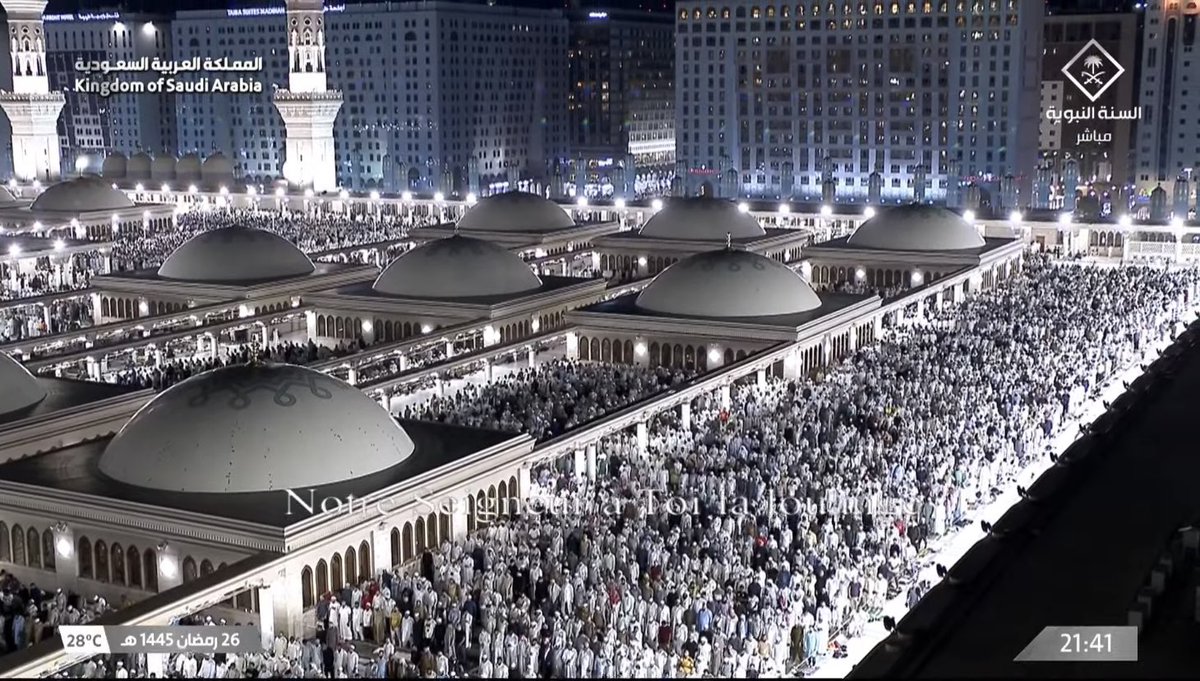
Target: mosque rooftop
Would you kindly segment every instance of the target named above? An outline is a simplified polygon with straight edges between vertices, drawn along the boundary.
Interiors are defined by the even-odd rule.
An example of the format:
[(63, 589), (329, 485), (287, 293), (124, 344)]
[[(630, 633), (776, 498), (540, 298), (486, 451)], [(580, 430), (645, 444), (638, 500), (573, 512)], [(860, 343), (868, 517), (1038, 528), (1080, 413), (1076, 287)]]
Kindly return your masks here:
[(542, 285), (531, 290), (487, 295), (456, 297), (426, 297), (393, 295), (376, 290), (371, 281), (340, 287), (332, 291), (338, 295), (362, 298), (373, 298), (381, 301), (394, 300), (415, 300), (489, 306), (502, 304), (510, 301), (528, 297), (548, 294), (582, 284), (589, 284), (601, 280), (578, 277), (566, 277), (550, 275), (538, 275)]
[[(140, 388), (121, 385), (97, 382), (37, 376), (34, 380), (45, 390), (46, 396), (35, 404), (0, 415), (0, 427), (59, 411), (137, 392)], [(13, 387), (6, 384), (5, 389)]]
[(96, 277), (98, 284), (106, 279), (116, 279), (137, 280), (149, 282), (224, 286), (246, 288), (283, 281), (308, 279), (346, 272), (356, 269), (364, 269), (364, 266), (351, 264), (314, 262), (312, 272), (279, 278), (257, 278), (231, 279), (219, 281), (193, 281), (169, 278), (160, 275), (157, 267), (153, 267), (128, 271), (115, 271), (110, 274)]
[[(0, 480), (26, 485), (207, 515), (283, 528), (307, 518), (307, 510), (294, 506), (292, 516), (287, 514), (287, 493), (282, 490), (247, 492), (182, 492), (162, 490), (122, 483), (99, 472), (100, 460), (112, 438), (108, 437), (30, 457), (0, 464)], [(431, 422), (395, 419), (415, 445), (413, 453), (394, 467), (351, 480), (316, 486), (314, 495), (317, 501), (330, 496), (344, 499), (351, 494), (358, 498), (451, 463), (471, 454), (514, 438), (510, 433)]]
[(579, 312), (619, 315), (657, 319), (678, 320), (682, 321), (693, 320), (777, 327), (792, 330), (872, 298), (875, 296), (824, 292), (820, 293), (820, 307), (805, 311), (786, 314), (726, 318), (715, 316), (698, 316), (652, 311), (639, 306), (637, 301), (640, 294), (635, 292), (582, 308)]
[(1014, 658), (1047, 625), (1095, 626), (1127, 624), (1126, 615), (1173, 534), (1200, 519), (1200, 498), (1195, 489), (1200, 476), (1200, 457), (1196, 456), (1194, 420), (1200, 405), (1200, 353), (1193, 349), (1183, 356), (1172, 383), (1150, 397), (1149, 405), (1128, 417), (1108, 441), (1097, 441), (1087, 458), (1066, 470), (1079, 480), (1064, 480), (1044, 521), (1035, 530), (1004, 539), (984, 539), (950, 570), (979, 574), (960, 589), (952, 587), (943, 600), (927, 598), (908, 616), (929, 624), (901, 652), (891, 652), (882, 642), (857, 665), (850, 678), (1167, 678), (1192, 678), (1200, 667), (1200, 624), (1196, 620), (1196, 574), (1186, 570), (1181, 582), (1158, 599), (1150, 624), (1139, 637), (1139, 661), (1123, 663), (1014, 663)]
[(1012, 244), (1014, 240), (1010, 238), (994, 237), (982, 237), (983, 245), (959, 249), (935, 250), (928, 250), (920, 248), (883, 248), (858, 244), (851, 241), (851, 237), (845, 236), (813, 244), (805, 248), (805, 252), (810, 255), (813, 250), (820, 249), (847, 251), (880, 251), (945, 253), (955, 255), (980, 256)]

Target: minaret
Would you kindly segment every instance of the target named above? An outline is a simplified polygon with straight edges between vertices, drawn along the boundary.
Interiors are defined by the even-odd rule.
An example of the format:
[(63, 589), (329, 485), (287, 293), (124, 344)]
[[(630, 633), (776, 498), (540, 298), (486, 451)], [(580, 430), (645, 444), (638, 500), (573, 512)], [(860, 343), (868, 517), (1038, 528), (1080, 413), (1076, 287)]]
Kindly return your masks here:
[(283, 172), (286, 179), (293, 184), (310, 188), (318, 192), (337, 189), (333, 125), (343, 101), (342, 92), (327, 89), (323, 0), (287, 0), (287, 18), (289, 69), (289, 88), (275, 90), (274, 102), (286, 127), (286, 148)]
[(13, 88), (11, 92), (0, 92), (0, 106), (11, 122), (14, 175), (20, 181), (44, 180), (49, 181), (59, 178), (61, 170), (61, 156), (57, 120), (65, 104), (65, 96), (60, 92), (50, 92), (46, 64), (45, 36), (42, 17), (47, 0), (0, 0), (6, 12), (11, 54)]

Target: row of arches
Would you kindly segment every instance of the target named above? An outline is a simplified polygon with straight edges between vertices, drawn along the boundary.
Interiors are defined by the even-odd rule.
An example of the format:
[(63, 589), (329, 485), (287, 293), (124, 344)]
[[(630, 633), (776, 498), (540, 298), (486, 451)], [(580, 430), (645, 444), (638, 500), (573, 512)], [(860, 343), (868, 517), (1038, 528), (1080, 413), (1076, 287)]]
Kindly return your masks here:
[[(647, 362), (650, 366), (660, 366), (672, 368), (684, 368), (701, 372), (709, 370), (710, 358), (706, 346), (680, 343), (675, 344), (654, 342), (644, 350), (648, 353)], [(580, 336), (578, 342), (578, 355), (580, 360), (632, 364), (636, 362), (636, 353), (633, 341), (627, 340)], [(723, 356), (725, 365), (746, 357), (746, 351), (727, 348)]]
[(768, 257), (781, 263), (789, 263), (800, 259), (801, 249), (800, 247), (794, 247), (768, 253)]
[[(909, 286), (912, 282), (912, 272), (899, 269), (863, 268), (863, 277), (860, 281), (857, 276), (857, 268), (853, 267), (825, 265), (813, 266), (812, 275), (814, 285), (825, 286), (850, 283), (865, 283), (871, 286), (891, 287), (896, 286)], [(941, 279), (945, 273), (940, 272), (926, 273), (926, 278), (922, 283), (928, 283)]]
[(354, 317), (355, 318), (338, 316), (317, 315), (317, 336), (322, 337), (352, 340), (359, 338), (362, 332), (362, 318)]
[(56, 569), (56, 560), (54, 533), (49, 529), (40, 532), (34, 527), (23, 528), (20, 524), (15, 524), (9, 529), (5, 523), (0, 522), (0, 561), (22, 566), (44, 569), (52, 571)]
[(256, 306), (254, 309), (254, 314), (256, 317), (266, 313), (272, 313), (285, 311), (289, 307), (280, 301), (279, 303), (274, 303), (263, 306)]
[(314, 568), (306, 565), (301, 571), (302, 604), (304, 608), (313, 607), (319, 598), (330, 592), (337, 592), (346, 586), (356, 585), (363, 581), (370, 579), (373, 575), (371, 564), (371, 547), (367, 541), (362, 541), (357, 548), (351, 545), (341, 552), (335, 552), (330, 560), (319, 559)]
[(101, 296), (101, 316), (105, 318), (134, 319), (146, 316), (156, 309), (159, 303), (152, 307), (148, 305), (146, 314), (141, 313), (141, 301), (132, 298)]
[(515, 322), (503, 325), (499, 329), (500, 344), (504, 344), (515, 341), (522, 338), (529, 337), (532, 333), (532, 321), (527, 319), (519, 322)]
[(80, 536), (76, 542), (77, 571), (79, 577), (119, 585), (154, 591), (158, 589), (158, 557), (156, 549), (150, 548), (141, 551), (135, 546), (122, 547), (120, 543), (115, 542), (110, 546), (103, 540), (98, 539), (93, 543), (85, 536)]
[[(375, 318), (373, 327), (376, 339), (381, 342), (392, 342), (404, 340), (419, 335), (421, 331), (420, 324), (415, 324), (409, 321), (404, 322)], [(321, 317), (318, 316), (318, 335), (327, 335), (321, 332)]]
[(563, 325), (564, 317), (564, 312), (560, 310), (550, 313), (539, 315), (539, 332), (544, 332), (556, 329)]

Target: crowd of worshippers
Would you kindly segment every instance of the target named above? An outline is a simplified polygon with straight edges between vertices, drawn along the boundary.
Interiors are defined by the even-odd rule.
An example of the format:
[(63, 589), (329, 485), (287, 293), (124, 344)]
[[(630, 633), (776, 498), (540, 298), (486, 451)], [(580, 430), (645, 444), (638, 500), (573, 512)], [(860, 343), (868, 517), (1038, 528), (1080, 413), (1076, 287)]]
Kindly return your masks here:
[(55, 272), (57, 265), (44, 258), (39, 258), (34, 269), (29, 271), (22, 268), (12, 271), (12, 265), (0, 266), (0, 275), (3, 286), (0, 290), (0, 298), (10, 300), (28, 297), (33, 297), (85, 288), (89, 285), (93, 269), (98, 263), (89, 264), (89, 258), (81, 255), (70, 256), (74, 265), (61, 267), (61, 272)]
[(86, 599), (78, 594), (60, 589), (50, 591), (42, 589), (34, 582), (25, 583), (9, 572), (0, 569), (0, 655), (14, 652), (57, 636), (58, 626), (86, 624), (111, 609), (107, 601), (99, 596)]
[[(928, 552), (1051, 447), (1086, 400), (1190, 320), (1197, 271), (1060, 265), (1033, 255), (1019, 275), (954, 307), (932, 309), (885, 330), (882, 340), (807, 378), (734, 385), (727, 402), (713, 394), (693, 400), (689, 424), (674, 409), (652, 419), (645, 447), (626, 431), (601, 440), (596, 466), (576, 471), (567, 459), (535, 469), (524, 505), (476, 505), (474, 532), (424, 548), (412, 562), (317, 597), (317, 642), (275, 641), (262, 671), (279, 676), (350, 676), (348, 642), (368, 642), (374, 651), (358, 660), (363, 675), (447, 677), (463, 673), (484, 678), (762, 677), (814, 672), (829, 656), (840, 657), (893, 598), (911, 608), (929, 586), (914, 579)], [(572, 361), (542, 364), (553, 380), (532, 369), (521, 389), (534, 395), (554, 381), (565, 395), (582, 395), (570, 381), (601, 381)], [(438, 400), (428, 416), (451, 421), (478, 419), (476, 400)], [(531, 420), (519, 409), (545, 409), (537, 398), (507, 404), (517, 422)]]
[(495, 430), (526, 433), (539, 440), (550, 438), (692, 378), (696, 373), (683, 369), (655, 368), (624, 365), (608, 365), (553, 358), (532, 368), (527, 367), (498, 377), (485, 384), (465, 383), (452, 395), (434, 397), (424, 404), (402, 410), (404, 418), (424, 419)]
[(135, 230), (128, 230), (115, 236), (113, 250), (113, 266), (115, 270), (136, 270), (158, 266), (181, 244), (200, 233), (216, 229), (238, 226), (269, 231), (286, 239), (308, 253), (406, 238), (409, 229), (439, 222), (438, 216), (419, 216), (411, 211), (403, 217), (394, 219), (389, 215), (382, 219), (372, 215), (347, 216), (340, 213), (326, 212), (305, 214), (300, 212), (284, 213), (278, 211), (237, 208), (217, 211), (193, 210), (177, 214), (175, 226), (167, 230), (148, 234)]
[(6, 308), (0, 311), (0, 341), (8, 342), (79, 330), (93, 326), (92, 308), (89, 300), (85, 295), (77, 298), (65, 299), (47, 303)]
[(347, 356), (360, 351), (363, 347), (357, 343), (343, 341), (332, 347), (317, 344), (310, 340), (302, 343), (287, 341), (271, 344), (265, 348), (251, 344), (223, 348), (222, 354), (216, 358), (197, 358), (192, 354), (182, 357), (174, 355), (173, 350), (165, 353), (163, 361), (159, 366), (142, 366), (132, 361), (116, 373), (115, 380), (117, 384), (164, 390), (195, 375), (217, 368), (249, 363), (253, 360), (300, 365)]

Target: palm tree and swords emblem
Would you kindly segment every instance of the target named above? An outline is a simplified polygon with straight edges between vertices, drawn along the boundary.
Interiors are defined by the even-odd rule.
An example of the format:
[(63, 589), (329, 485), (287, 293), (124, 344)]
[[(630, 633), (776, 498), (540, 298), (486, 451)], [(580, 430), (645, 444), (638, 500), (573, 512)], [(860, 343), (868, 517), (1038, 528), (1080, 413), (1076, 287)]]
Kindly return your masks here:
[(1061, 69), (1064, 74), (1090, 101), (1095, 102), (1108, 88), (1112, 86), (1125, 71), (1124, 67), (1096, 40), (1092, 39)]

